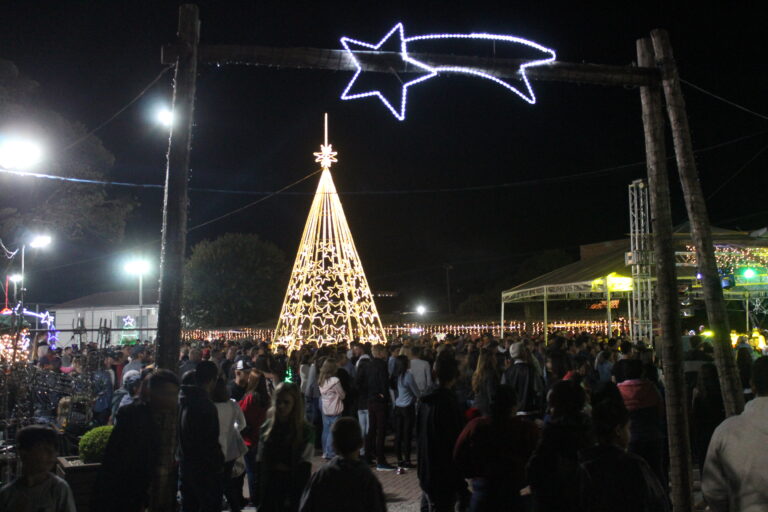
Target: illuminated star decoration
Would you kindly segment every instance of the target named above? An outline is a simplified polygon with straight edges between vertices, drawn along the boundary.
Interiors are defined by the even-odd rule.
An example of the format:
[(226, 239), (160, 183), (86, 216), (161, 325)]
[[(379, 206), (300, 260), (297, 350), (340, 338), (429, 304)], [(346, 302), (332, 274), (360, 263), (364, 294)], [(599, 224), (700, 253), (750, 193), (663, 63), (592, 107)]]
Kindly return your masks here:
[[(356, 72), (341, 96), (342, 101), (376, 96), (389, 109), (398, 120), (404, 121), (408, 87), (425, 81), (442, 73), (460, 73), (490, 80), (508, 89), (530, 104), (535, 104), (536, 99), (526, 73), (527, 68), (548, 64), (556, 60), (555, 51), (523, 38), (507, 35), (481, 33), (459, 34), (430, 34), (405, 37), (402, 23), (398, 23), (376, 44), (371, 44), (345, 37), (341, 37), (341, 43), (356, 66)], [(468, 67), (454, 66), (431, 66), (411, 57), (408, 53), (408, 42), (437, 39), (487, 40), (520, 44), (536, 50), (546, 55), (544, 58), (529, 61), (519, 66), (519, 74), (524, 86), (522, 90), (506, 81), (481, 70)], [(367, 52), (376, 51), (396, 32), (400, 36), (400, 56), (402, 60), (420, 69), (425, 73), (410, 81), (403, 82), (399, 108), (395, 108), (378, 89), (356, 93), (350, 92), (362, 71), (362, 66), (353, 51), (364, 51), (351, 49), (350, 44), (363, 47)]]
[(136, 326), (136, 319), (129, 315), (123, 318), (123, 328), (128, 329), (137, 327)]
[(336, 157), (337, 152), (333, 151), (332, 144), (321, 144), (321, 151), (312, 154), (316, 157), (315, 162), (319, 162), (323, 169), (329, 169), (333, 163), (339, 162)]

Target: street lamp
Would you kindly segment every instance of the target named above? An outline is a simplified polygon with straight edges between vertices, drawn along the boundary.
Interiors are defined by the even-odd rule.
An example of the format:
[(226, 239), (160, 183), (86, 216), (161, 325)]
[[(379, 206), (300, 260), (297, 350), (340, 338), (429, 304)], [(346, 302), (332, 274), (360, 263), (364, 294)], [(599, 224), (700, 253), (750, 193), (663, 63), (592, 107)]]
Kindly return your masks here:
[(150, 263), (146, 260), (140, 259), (136, 259), (127, 262), (124, 267), (125, 272), (131, 275), (138, 276), (139, 286), (139, 341), (141, 341), (141, 329), (144, 323), (143, 318), (143, 276), (150, 271)]
[(423, 305), (418, 305), (416, 309), (416, 312), (421, 316), (423, 316), (426, 312), (426, 307)]
[(13, 360), (15, 361), (19, 335), (22, 329), (23, 323), (25, 290), (25, 257), (27, 245), (35, 249), (39, 249), (47, 247), (52, 241), (51, 235), (36, 235), (29, 238), (28, 242), (22, 244), (21, 251), (21, 272), (10, 277), (16, 288), (16, 283), (21, 283), (21, 287), (20, 300), (18, 304), (17, 319), (16, 320), (18, 327), (16, 336), (14, 340), (13, 355)]
[(16, 303), (17, 299), (17, 287), (18, 283), (22, 281), (23, 277), (22, 275), (17, 273), (18, 274), (13, 274), (9, 276), (9, 280), (14, 284), (14, 303)]
[(166, 108), (160, 108), (157, 112), (156, 117), (157, 121), (164, 126), (169, 127), (173, 124), (174, 116), (172, 111)]
[(41, 161), (43, 156), (43, 152), (41, 146), (33, 141), (21, 138), (0, 136), (0, 167), (12, 170), (27, 170), (33, 167)]

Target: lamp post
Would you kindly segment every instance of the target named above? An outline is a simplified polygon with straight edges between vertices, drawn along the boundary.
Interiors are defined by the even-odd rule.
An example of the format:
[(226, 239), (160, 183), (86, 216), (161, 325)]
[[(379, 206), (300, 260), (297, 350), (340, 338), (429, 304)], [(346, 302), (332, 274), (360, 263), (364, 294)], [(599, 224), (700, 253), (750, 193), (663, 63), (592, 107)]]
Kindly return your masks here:
[(19, 300), (15, 315), (16, 331), (16, 335), (14, 339), (13, 354), (12, 362), (16, 360), (16, 354), (23, 324), (23, 317), (25, 308), (24, 304), (26, 287), (25, 286), (25, 258), (27, 245), (34, 249), (41, 249), (47, 247), (53, 241), (50, 235), (35, 235), (26, 243), (22, 244), (21, 251), (21, 273), (13, 275), (11, 279), (14, 283), (14, 296), (16, 296), (16, 289), (17, 283), (21, 283)]
[(144, 326), (143, 315), (143, 276), (150, 271), (150, 265), (147, 260), (139, 259), (133, 260), (126, 263), (124, 269), (127, 273), (138, 277), (139, 289), (139, 342), (141, 342), (142, 327)]

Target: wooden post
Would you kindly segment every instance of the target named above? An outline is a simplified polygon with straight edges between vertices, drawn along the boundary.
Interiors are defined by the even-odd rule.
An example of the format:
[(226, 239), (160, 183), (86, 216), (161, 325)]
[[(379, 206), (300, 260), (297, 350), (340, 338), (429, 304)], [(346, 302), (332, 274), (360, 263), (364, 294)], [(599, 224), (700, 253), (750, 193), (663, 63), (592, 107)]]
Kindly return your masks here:
[[(691, 455), (683, 361), (675, 260), (675, 249), (673, 245), (669, 183), (667, 169), (661, 91), (659, 86), (642, 86), (640, 91), (647, 163), (656, 281), (656, 295), (660, 325), (660, 339), (666, 394), (667, 425), (670, 460), (671, 497), (674, 511), (691, 511), (692, 507)], [(653, 49), (650, 40), (646, 38), (637, 40), (638, 65), (643, 66), (653, 66)]]
[(691, 233), (696, 250), (698, 269), (702, 276), (703, 290), (709, 325), (714, 334), (715, 359), (717, 364), (726, 415), (729, 416), (741, 413), (744, 406), (743, 392), (729, 335), (730, 331), (725, 302), (715, 257), (714, 246), (704, 197), (699, 179), (693, 151), (688, 121), (677, 69), (668, 34), (665, 30), (655, 29), (651, 33), (656, 60), (661, 69), (663, 90), (674, 143), (676, 161), (690, 223)]
[[(164, 200), (160, 272), (160, 284), (156, 352), (156, 363), (158, 367), (177, 372), (181, 330), (181, 305), (183, 286), (183, 270), (186, 244), (189, 166), (197, 69), (197, 50), (199, 39), (199, 15), (197, 5), (184, 4), (179, 7), (178, 40), (178, 54), (175, 66), (173, 106), (173, 121), (169, 142)], [(164, 512), (176, 509), (176, 476), (174, 459), (176, 440), (176, 411), (172, 410), (159, 417), (160, 431), (159, 445), (162, 450), (159, 456), (159, 464), (152, 487), (150, 509), (154, 512)]]

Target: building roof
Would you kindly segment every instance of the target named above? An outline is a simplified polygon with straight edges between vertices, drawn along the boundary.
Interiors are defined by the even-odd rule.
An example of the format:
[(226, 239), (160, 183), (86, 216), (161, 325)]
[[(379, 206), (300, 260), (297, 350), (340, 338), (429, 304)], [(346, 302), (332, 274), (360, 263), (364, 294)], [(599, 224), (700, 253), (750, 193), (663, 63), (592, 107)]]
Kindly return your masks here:
[[(620, 275), (627, 276), (631, 275), (631, 268), (625, 264), (625, 254), (630, 251), (629, 239), (622, 239), (581, 246), (582, 259), (542, 275), (534, 279), (502, 292), (502, 302), (517, 302), (540, 301), (546, 296), (550, 300), (592, 299), (602, 297), (604, 292), (592, 290), (592, 282), (614, 272)], [(750, 233), (724, 229), (712, 226), (714, 244), (756, 247), (768, 247), (768, 240), (762, 230)], [(673, 236), (676, 250), (681, 253), (685, 253), (687, 246), (692, 245), (688, 223), (675, 228)], [(678, 265), (676, 270), (678, 279), (690, 279), (696, 276), (695, 267)], [(627, 296), (627, 292), (617, 292), (616, 298)]]
[[(120, 291), (114, 291), (97, 293), (74, 299), (52, 307), (53, 310), (70, 309), (97, 308), (129, 306), (134, 307), (138, 307), (138, 290), (124, 290)], [(148, 306), (158, 305), (158, 289), (143, 289), (143, 305)]]

